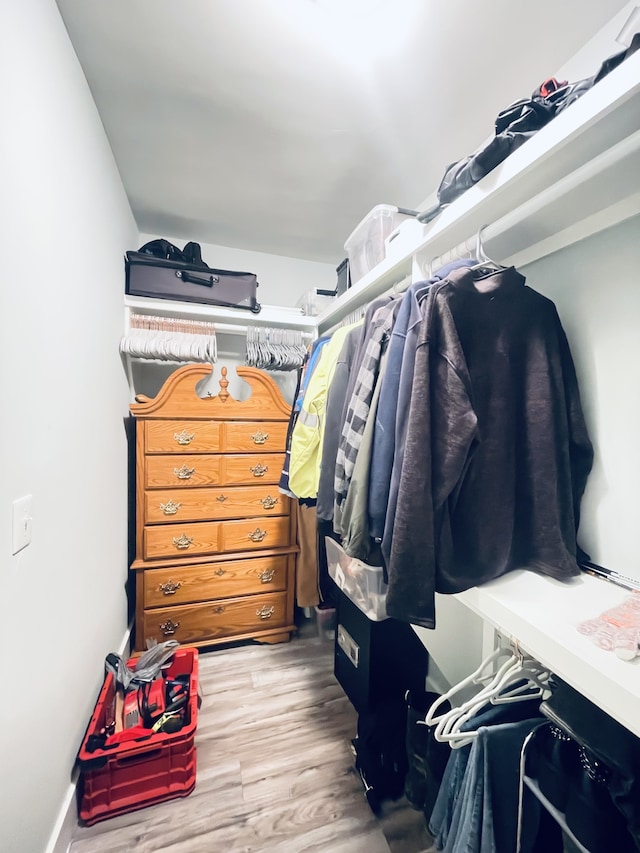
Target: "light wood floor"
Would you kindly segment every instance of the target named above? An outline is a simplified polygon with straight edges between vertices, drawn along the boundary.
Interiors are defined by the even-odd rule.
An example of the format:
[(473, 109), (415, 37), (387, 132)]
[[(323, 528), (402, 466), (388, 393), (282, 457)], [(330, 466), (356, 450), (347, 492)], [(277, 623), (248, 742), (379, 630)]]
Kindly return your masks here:
[(409, 807), (405, 799), (384, 803), (382, 813), (376, 818), (367, 804), (350, 748), (350, 739), (355, 735), (356, 713), (333, 675), (333, 645), (319, 637), (315, 624), (307, 620), (290, 643), (272, 646), (249, 644), (200, 654), (199, 670), (203, 699), (196, 732), (197, 786), (191, 795), (107, 820), (90, 827), (79, 827), (68, 853), (111, 853), (164, 851), (171, 853), (398, 853), (415, 853), (432, 850), (423, 815)]

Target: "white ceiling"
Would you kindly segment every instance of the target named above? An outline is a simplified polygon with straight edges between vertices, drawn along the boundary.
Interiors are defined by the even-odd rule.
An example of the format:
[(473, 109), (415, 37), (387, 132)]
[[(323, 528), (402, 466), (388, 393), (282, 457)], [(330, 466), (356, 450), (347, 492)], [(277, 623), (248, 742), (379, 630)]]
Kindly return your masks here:
[(381, 202), (414, 208), (435, 192), (446, 165), (473, 151), (492, 131), (495, 114), (510, 102), (531, 93), (545, 77), (550, 76), (624, 5), (624, 0), (485, 0), (120, 0), (56, 0), (102, 117), (140, 231), (338, 264), (344, 255), (343, 242), (370, 208)]

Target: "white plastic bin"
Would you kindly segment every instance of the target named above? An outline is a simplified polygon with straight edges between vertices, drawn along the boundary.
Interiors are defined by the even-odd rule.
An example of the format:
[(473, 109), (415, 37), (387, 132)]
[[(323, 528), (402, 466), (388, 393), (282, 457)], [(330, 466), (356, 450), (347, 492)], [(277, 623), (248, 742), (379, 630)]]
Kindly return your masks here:
[(385, 240), (396, 227), (404, 220), (416, 216), (417, 212), (386, 204), (379, 204), (373, 208), (354, 230), (345, 243), (345, 250), (348, 254), (351, 281), (353, 285), (385, 258)]
[(382, 567), (371, 566), (358, 559), (349, 556), (339, 544), (330, 537), (325, 537), (329, 575), (347, 597), (370, 619), (374, 621), (381, 621), (387, 618), (386, 607), (387, 586), (384, 582), (383, 571)]

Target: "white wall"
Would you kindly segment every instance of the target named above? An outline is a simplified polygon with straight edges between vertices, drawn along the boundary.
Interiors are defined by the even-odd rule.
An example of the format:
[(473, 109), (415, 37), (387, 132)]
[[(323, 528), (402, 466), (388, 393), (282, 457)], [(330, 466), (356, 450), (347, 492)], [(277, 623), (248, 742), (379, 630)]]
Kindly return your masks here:
[(640, 578), (640, 565), (637, 554), (638, 505), (637, 492), (640, 481), (640, 444), (637, 439), (640, 420), (640, 361), (638, 349), (638, 330), (640, 318), (640, 289), (637, 282), (640, 265), (640, 218), (635, 218), (522, 269), (529, 285), (554, 300), (569, 341), (579, 379), (583, 407), (595, 453), (594, 464), (583, 500), (579, 541), (595, 562), (625, 574)]
[[(127, 460), (123, 417), (127, 414), (128, 390), (118, 351), (123, 315), (123, 252), (138, 242), (138, 233), (94, 103), (53, 0), (24, 0), (0, 4), (0, 85), (3, 119), (0, 135), (0, 223), (3, 240), (2, 260), (0, 361), (3, 437), (0, 447), (0, 555), (2, 672), (0, 810), (0, 848), (13, 853), (41, 853), (47, 846), (68, 798), (74, 760), (101, 684), (105, 653), (119, 650), (127, 629)], [(12, 500), (33, 494), (33, 542), (24, 551), (11, 556)]]

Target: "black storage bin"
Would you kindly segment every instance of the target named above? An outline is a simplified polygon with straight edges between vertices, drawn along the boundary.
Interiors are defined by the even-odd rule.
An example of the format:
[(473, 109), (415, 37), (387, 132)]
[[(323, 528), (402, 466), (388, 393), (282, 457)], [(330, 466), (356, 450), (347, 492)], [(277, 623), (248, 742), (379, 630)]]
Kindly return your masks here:
[(142, 252), (128, 251), (126, 255), (125, 263), (126, 275), (126, 293), (130, 295), (156, 298), (242, 309), (257, 313), (262, 309), (256, 298), (258, 284), (256, 275), (252, 273), (221, 270), (170, 260), (165, 260)]
[(407, 690), (424, 691), (428, 667), (428, 652), (410, 625), (390, 618), (380, 621), (372, 621), (336, 586), (337, 608), (337, 623), (335, 647), (334, 670), (335, 675), (356, 710), (361, 713), (371, 710), (379, 703), (398, 698), (403, 699)]
[(351, 286), (349, 264), (348, 258), (345, 258), (337, 268), (337, 282), (336, 295), (339, 296), (344, 293)]

